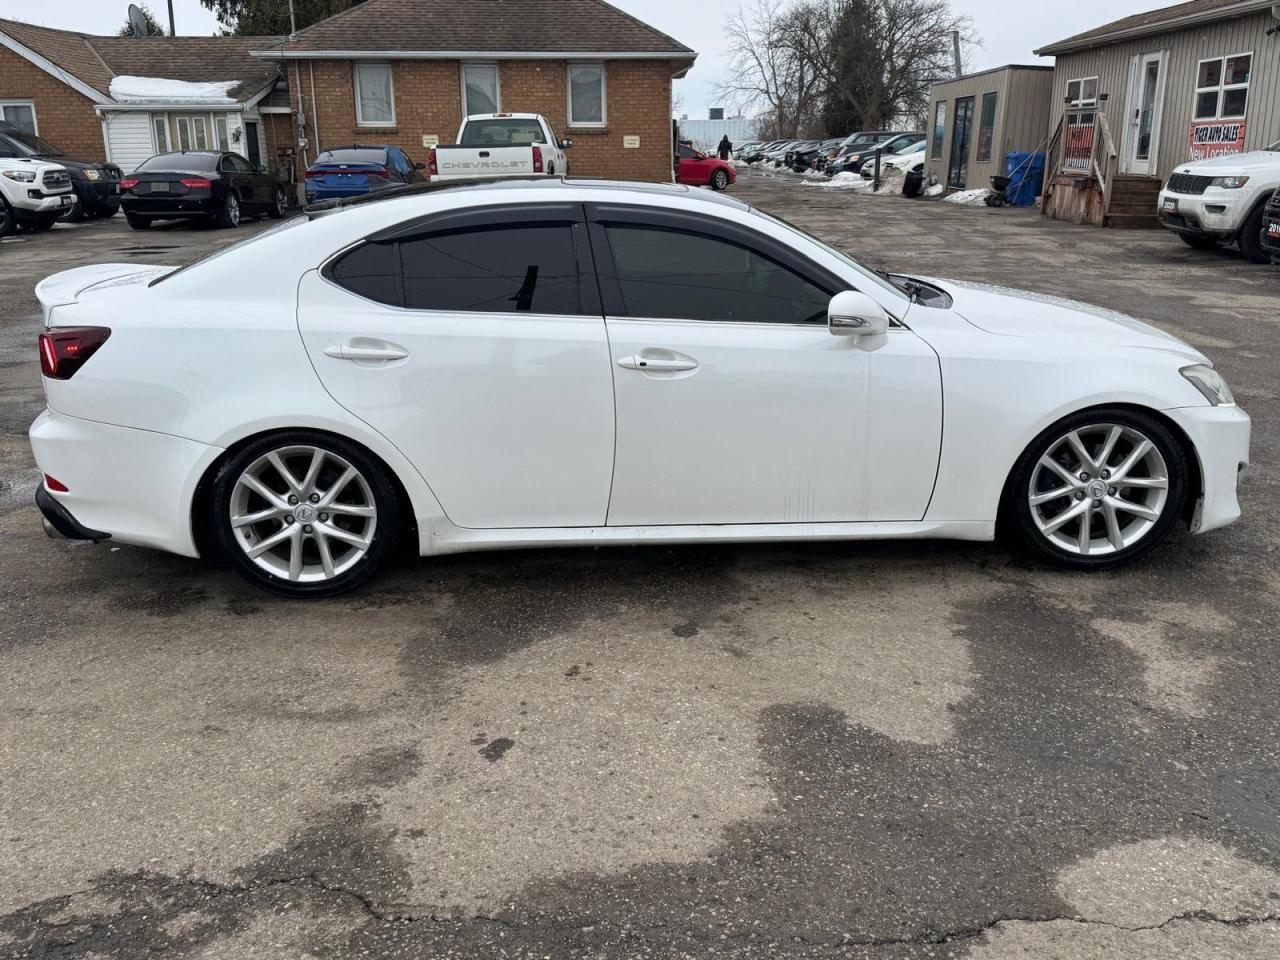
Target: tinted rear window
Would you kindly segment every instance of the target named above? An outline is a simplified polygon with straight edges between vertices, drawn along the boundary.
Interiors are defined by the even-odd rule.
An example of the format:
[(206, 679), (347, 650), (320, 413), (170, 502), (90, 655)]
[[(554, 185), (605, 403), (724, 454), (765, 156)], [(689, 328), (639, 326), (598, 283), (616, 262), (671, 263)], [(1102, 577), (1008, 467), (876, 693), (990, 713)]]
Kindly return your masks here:
[(464, 128), (461, 146), (522, 146), (545, 142), (540, 125), (535, 120), (519, 119), (489, 119), (483, 120), (469, 121)]
[(189, 171), (210, 172), (216, 171), (219, 158), (218, 154), (188, 153), (171, 153), (152, 157), (144, 161), (136, 168), (135, 172), (162, 172), (166, 171), (183, 172)]
[(365, 163), (385, 165), (387, 161), (387, 150), (362, 148), (360, 149), (342, 149), (323, 152), (317, 159), (316, 163)]
[(331, 269), (331, 277), (334, 282), (356, 294), (378, 302), (397, 306), (402, 303), (396, 271), (397, 244), (367, 243), (355, 248), (337, 261)]

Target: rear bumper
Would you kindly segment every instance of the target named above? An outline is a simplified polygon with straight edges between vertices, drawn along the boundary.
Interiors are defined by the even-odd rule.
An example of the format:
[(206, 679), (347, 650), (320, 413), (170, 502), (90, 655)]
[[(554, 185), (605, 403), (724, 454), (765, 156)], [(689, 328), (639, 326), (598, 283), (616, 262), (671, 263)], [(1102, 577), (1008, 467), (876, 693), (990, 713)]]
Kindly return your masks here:
[(156, 548), (192, 557), (198, 555), (191, 528), (191, 507), (197, 482), (222, 449), (170, 435), (94, 422), (46, 410), (33, 423), (28, 434), (39, 471), (53, 477), (70, 489), (66, 493), (53, 493), (42, 487), (36, 499), (47, 522), (61, 535), (81, 539), (101, 540), (109, 536), (116, 542)]
[(1240, 517), (1241, 511), (1238, 499), (1238, 489), (1249, 462), (1251, 419), (1240, 407), (1216, 407), (1204, 406), (1172, 409), (1163, 411), (1182, 428), (1195, 447), (1202, 477), (1202, 495), (1191, 522), (1191, 532), (1201, 533), (1228, 525)]
[(209, 197), (187, 199), (182, 197), (144, 198), (127, 195), (121, 199), (121, 206), (126, 213), (139, 216), (158, 217), (176, 217), (213, 216), (217, 211), (214, 201)]

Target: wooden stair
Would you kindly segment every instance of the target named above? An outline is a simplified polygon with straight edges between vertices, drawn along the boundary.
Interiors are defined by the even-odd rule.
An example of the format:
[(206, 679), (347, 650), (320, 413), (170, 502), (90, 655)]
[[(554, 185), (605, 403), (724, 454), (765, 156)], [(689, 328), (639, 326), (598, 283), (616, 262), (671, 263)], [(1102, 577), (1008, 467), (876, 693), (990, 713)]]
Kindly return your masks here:
[(1117, 228), (1155, 228), (1161, 226), (1157, 214), (1158, 196), (1163, 183), (1159, 178), (1143, 176), (1117, 175), (1113, 181), (1109, 203), (1104, 215), (1104, 225)]

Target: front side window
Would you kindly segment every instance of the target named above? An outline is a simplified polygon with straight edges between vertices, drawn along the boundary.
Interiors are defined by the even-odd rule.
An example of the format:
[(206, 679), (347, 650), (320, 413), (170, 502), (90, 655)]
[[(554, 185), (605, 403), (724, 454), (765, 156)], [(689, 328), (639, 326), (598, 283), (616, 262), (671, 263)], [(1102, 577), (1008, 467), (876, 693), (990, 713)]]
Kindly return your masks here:
[(355, 82), (357, 126), (394, 126), (396, 122), (394, 103), (394, 94), (391, 65), (383, 63), (357, 63), (355, 67)]
[(499, 72), (497, 64), (485, 63), (465, 63), (463, 67), (463, 116), (500, 112)]
[(569, 85), (569, 95), (568, 114), (570, 126), (603, 126), (606, 121), (605, 98), (605, 69), (603, 64), (571, 64), (568, 71)]
[(657, 227), (634, 225), (611, 225), (607, 231), (627, 316), (649, 318), (774, 323), (825, 323), (831, 295), (818, 286), (772, 260), (741, 245), (705, 235)]
[(28, 133), (33, 134), (37, 133), (34, 103), (26, 101), (9, 101), (0, 103), (0, 121), (15, 126)]
[(990, 92), (983, 95), (976, 156), (976, 160), (980, 162), (991, 160), (992, 156), (993, 140), (997, 101), (997, 93)]
[(939, 101), (936, 105), (930, 157), (937, 160), (942, 158), (946, 121), (946, 101)]
[(1197, 73), (1194, 119), (1203, 120), (1243, 118), (1246, 114), (1251, 71), (1252, 53), (1199, 61)]

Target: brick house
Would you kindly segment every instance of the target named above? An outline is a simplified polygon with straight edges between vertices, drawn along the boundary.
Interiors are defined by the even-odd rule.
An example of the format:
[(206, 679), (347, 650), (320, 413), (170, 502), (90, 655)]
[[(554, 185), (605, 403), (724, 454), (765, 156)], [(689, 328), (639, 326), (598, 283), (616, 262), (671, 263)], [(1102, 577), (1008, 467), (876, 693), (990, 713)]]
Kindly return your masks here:
[(417, 161), (431, 144), (452, 142), (464, 115), (491, 112), (535, 112), (545, 115), (558, 135), (575, 141), (569, 158), (573, 175), (668, 182), (672, 177), (671, 80), (686, 74), (697, 54), (668, 36), (600, 0), (477, 0), (464, 4), (435, 0), (369, 0), (280, 41), (255, 49), (251, 55), (283, 66), (297, 125), (300, 166), (324, 149), (356, 143), (387, 143), (399, 146)]
[(251, 50), (275, 42), (276, 38), (189, 37), (128, 38), (96, 36), (0, 19), (0, 120), (31, 130), (79, 160), (110, 160), (128, 172), (154, 153), (186, 147), (235, 150), (254, 162), (273, 166), (280, 151), (292, 154), (294, 137), (287, 93), (277, 64), (249, 55)]

